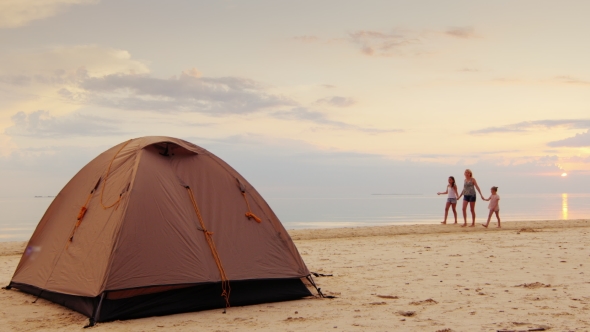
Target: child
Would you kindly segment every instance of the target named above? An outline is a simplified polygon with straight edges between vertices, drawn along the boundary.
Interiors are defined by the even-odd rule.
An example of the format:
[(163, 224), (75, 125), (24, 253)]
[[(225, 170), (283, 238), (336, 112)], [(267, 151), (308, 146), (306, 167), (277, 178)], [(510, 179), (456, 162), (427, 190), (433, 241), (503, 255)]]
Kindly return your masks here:
[(490, 201), (488, 208), (490, 209), (488, 219), (486, 224), (481, 225), (487, 228), (490, 222), (491, 217), (495, 213), (498, 221), (498, 225), (497, 228), (501, 228), (499, 213), (499, 203), (500, 197), (497, 193), (498, 187), (495, 186), (491, 188), (491, 196), (487, 199), (482, 197), (482, 199), (486, 201)]
[(449, 207), (451, 206), (454, 214), (455, 222), (453, 223), (457, 224), (457, 215), (456, 208), (458, 193), (457, 188), (454, 177), (450, 176), (448, 179), (447, 191), (443, 192), (437, 192), (437, 195), (448, 194), (445, 210), (444, 221), (440, 224), (446, 224)]

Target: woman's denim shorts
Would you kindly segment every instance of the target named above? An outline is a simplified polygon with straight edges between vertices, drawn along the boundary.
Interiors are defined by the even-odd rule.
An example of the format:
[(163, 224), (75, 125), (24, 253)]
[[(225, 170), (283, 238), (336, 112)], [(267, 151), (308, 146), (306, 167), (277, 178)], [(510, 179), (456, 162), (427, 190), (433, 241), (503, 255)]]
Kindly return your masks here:
[(464, 201), (471, 202), (476, 202), (476, 195), (464, 195)]

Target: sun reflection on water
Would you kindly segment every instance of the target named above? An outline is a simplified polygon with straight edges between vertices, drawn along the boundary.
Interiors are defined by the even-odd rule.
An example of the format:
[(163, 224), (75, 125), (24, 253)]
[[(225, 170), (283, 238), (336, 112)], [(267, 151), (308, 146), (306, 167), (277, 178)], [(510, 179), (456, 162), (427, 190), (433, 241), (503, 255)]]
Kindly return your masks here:
[(562, 219), (567, 220), (568, 218), (568, 194), (566, 193), (562, 193)]

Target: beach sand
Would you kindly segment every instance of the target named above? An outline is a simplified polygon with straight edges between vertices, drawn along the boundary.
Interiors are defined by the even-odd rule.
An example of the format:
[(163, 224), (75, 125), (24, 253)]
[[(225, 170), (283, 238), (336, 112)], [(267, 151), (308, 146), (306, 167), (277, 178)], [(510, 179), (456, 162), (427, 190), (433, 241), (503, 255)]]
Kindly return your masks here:
[[(494, 222), (488, 227), (462, 228), (457, 225), (410, 225), (289, 231), (310, 271), (334, 275), (330, 277), (316, 277), (315, 281), (325, 295), (333, 295), (335, 299), (317, 298), (230, 308), (225, 315), (221, 309), (149, 318), (101, 323), (91, 330), (101, 331), (369, 331), (481, 331), (545, 329), (551, 331), (590, 331), (590, 220), (541, 221), (505, 222), (500, 230)], [(48, 331), (81, 330), (88, 320), (82, 315), (42, 299), (33, 303), (35, 297), (13, 290), (0, 290), (0, 326), (2, 331)], [(0, 284), (7, 285), (17, 265), (25, 243), (21, 242), (0, 242)]]

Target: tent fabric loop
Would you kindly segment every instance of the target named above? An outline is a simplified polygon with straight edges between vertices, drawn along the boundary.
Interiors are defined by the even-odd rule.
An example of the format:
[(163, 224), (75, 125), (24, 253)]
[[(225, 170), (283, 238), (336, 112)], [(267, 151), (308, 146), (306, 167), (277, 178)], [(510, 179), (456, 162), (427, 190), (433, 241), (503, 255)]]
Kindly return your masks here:
[(253, 219), (260, 224), (262, 220), (254, 214), (251, 210), (246, 194), (246, 188), (238, 178), (236, 178), (237, 183), (240, 190), (246, 202), (248, 208), (248, 212), (245, 213), (245, 216), (249, 219)]
[(238, 178), (236, 178), (236, 180), (238, 184), (238, 186), (241, 192), (243, 193), (247, 192), (246, 191), (245, 187)]
[(112, 165), (114, 161), (118, 155), (122, 150), (124, 148), (132, 141), (128, 140), (115, 154), (111, 160), (105, 176), (105, 180), (103, 185), (102, 188), (100, 198), (100, 203), (103, 209), (107, 209), (119, 204), (122, 197), (122, 193), (120, 194), (118, 198), (113, 204), (109, 205), (108, 206), (103, 203), (103, 198), (104, 190), (106, 187), (107, 182), (108, 178)]
[(217, 251), (213, 240), (211, 236), (213, 233), (207, 230), (206, 228), (192, 190), (189, 186), (185, 186), (189, 195), (199, 222), (202, 230), (204, 234), (218, 269), (220, 274), (222, 290), (221, 296), (224, 297), (226, 304), (226, 308), (230, 307), (229, 299), (231, 290), (230, 284), (222, 264), (221, 260)]
[(246, 202), (248, 208), (248, 212), (245, 213), (245, 216), (249, 219), (254, 219), (257, 223), (261, 223), (262, 222), (261, 218), (257, 217), (253, 212), (252, 214), (251, 208), (250, 206), (245, 192), (242, 192), (242, 194)]

